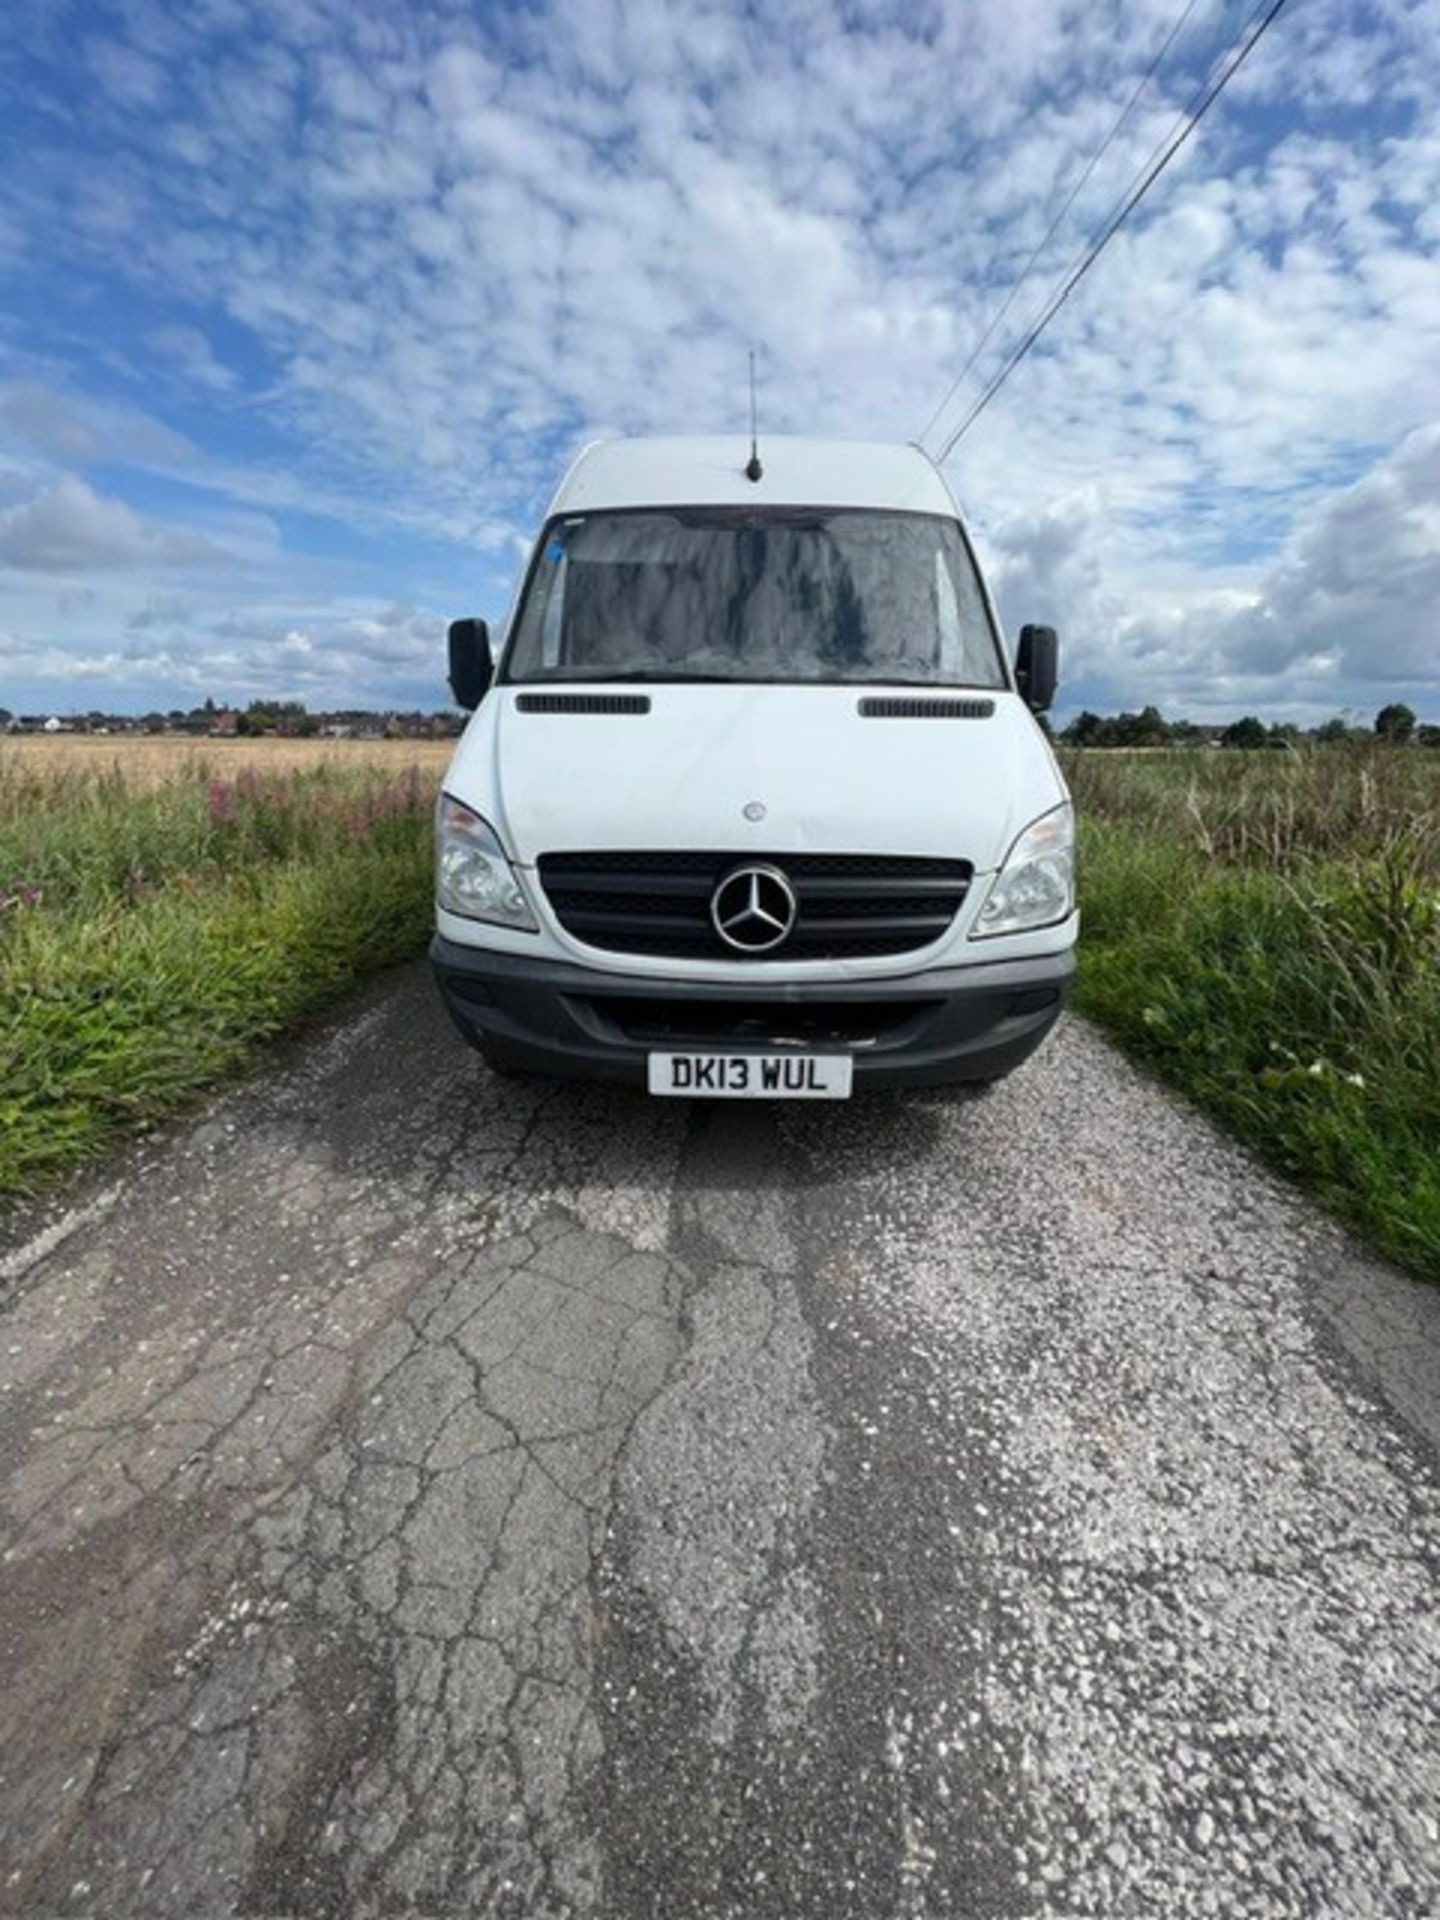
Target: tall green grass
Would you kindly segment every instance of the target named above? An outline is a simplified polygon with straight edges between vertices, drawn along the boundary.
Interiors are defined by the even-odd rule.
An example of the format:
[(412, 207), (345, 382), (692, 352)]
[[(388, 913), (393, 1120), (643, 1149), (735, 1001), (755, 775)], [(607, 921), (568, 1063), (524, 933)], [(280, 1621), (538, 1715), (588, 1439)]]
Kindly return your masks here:
[(1135, 1054), (1204, 1105), (1276, 1166), (1310, 1185), (1328, 1206), (1388, 1254), (1429, 1277), (1440, 1277), (1440, 760), (1417, 752), (1342, 747), (1287, 754), (1072, 755), (1066, 765), (1081, 815), (1082, 944), (1077, 1002)]
[[(1066, 765), (1081, 817), (1083, 931), (1078, 1002), (1122, 1042), (1396, 1258), (1440, 1278), (1440, 755), (1352, 746), (1293, 753), (1071, 753)], [(430, 782), (370, 767), (222, 777), (200, 766), (155, 791), (137, 791), (118, 772), (41, 775), (5, 765), (0, 743), (0, 1201), (34, 1191), (127, 1131), (159, 1120), (250, 1060), (264, 1041), (424, 943), (431, 902)]]
[(377, 768), (321, 769), (276, 777), (245, 769), (231, 781), (199, 767), (151, 792), (135, 792), (118, 773), (35, 777), (0, 763), (0, 1200), (34, 1191), (124, 1132), (155, 1122), (248, 1061), (260, 1044), (379, 968), (412, 954), (423, 942), (430, 917), (431, 788), (414, 769), (397, 778)]

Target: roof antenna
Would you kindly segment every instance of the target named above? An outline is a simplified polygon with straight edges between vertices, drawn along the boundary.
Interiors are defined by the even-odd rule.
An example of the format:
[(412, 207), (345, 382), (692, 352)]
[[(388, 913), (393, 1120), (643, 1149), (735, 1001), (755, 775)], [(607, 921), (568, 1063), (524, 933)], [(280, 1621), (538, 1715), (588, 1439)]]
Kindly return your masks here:
[(758, 483), (763, 476), (763, 468), (758, 452), (755, 365), (755, 353), (752, 347), (749, 352), (750, 417), (751, 427), (751, 449), (749, 461), (744, 469), (745, 477), (753, 483)]

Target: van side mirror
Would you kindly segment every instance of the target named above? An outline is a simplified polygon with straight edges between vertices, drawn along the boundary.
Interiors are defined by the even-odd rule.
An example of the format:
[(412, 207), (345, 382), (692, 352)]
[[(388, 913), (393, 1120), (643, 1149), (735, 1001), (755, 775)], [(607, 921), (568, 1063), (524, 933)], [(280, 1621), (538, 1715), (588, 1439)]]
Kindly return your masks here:
[(451, 622), (448, 629), (449, 684), (457, 706), (472, 712), (484, 697), (493, 677), (493, 664), (490, 652), (488, 626), (482, 618), (463, 618)]
[(1053, 703), (1057, 687), (1058, 661), (1058, 641), (1055, 629), (1048, 626), (1027, 624), (1021, 627), (1016, 657), (1016, 677), (1019, 692), (1032, 712), (1039, 714), (1047, 711)]

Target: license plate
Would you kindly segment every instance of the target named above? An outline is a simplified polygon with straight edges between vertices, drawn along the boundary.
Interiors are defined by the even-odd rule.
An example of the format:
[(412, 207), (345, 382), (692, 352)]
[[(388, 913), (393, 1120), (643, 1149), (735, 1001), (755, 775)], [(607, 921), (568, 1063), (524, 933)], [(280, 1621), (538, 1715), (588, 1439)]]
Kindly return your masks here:
[(705, 1053), (649, 1053), (648, 1058), (648, 1088), (651, 1095), (710, 1098), (801, 1099), (845, 1099), (851, 1095), (853, 1062), (851, 1056), (798, 1053)]

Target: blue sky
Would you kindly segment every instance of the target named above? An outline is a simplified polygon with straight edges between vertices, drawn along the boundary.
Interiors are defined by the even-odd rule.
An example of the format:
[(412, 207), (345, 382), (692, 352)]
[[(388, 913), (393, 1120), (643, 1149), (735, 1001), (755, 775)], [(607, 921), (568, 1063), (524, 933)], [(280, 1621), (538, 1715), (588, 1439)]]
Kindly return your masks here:
[[(11, 1), (0, 59), (0, 706), (142, 710), (271, 694), (327, 705), (440, 705), (444, 619), (461, 611), (503, 614), (526, 540), (569, 453), (596, 432), (736, 429), (744, 423), (746, 345), (760, 346), (763, 419), (778, 430), (914, 438), (1178, 13), (1180, 1), (718, 5), (636, 0), (370, 6), (363, 0)], [(1008, 622), (1051, 618), (1065, 642), (1065, 707), (1157, 704), (1205, 718), (1252, 710), (1309, 719), (1402, 697), (1440, 721), (1440, 0), (1292, 0), (1251, 63), (950, 464)], [(1232, 0), (1197, 0), (1176, 45), (975, 372), (984, 378), (1250, 10)]]

